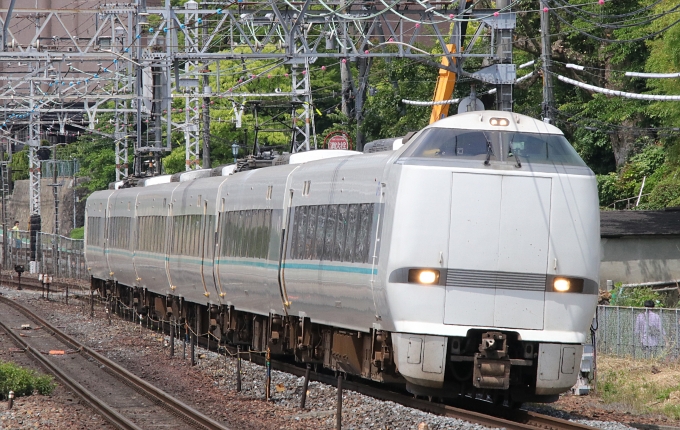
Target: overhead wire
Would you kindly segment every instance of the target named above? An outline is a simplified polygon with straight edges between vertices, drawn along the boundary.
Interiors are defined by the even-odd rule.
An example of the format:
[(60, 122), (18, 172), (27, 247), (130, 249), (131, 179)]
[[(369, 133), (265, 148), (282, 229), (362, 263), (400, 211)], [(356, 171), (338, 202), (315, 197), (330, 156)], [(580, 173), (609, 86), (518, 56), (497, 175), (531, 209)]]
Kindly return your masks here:
[(680, 23), (680, 18), (663, 28), (647, 35), (630, 39), (609, 39), (600, 37), (590, 33), (575, 26), (562, 17), (557, 13), (551, 12), (551, 15), (556, 17), (561, 22), (571, 28), (575, 31), (585, 36), (602, 42), (615, 44), (630, 43), (638, 42), (647, 40), (657, 36), (663, 33), (677, 24)]

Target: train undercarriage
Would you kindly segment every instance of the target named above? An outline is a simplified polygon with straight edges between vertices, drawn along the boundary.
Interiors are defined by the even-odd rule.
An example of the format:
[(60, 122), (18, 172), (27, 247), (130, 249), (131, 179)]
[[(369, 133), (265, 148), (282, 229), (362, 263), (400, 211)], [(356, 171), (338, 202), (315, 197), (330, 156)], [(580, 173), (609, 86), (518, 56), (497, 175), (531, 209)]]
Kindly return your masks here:
[(442, 386), (430, 387), (410, 382), (402, 376), (396, 363), (392, 334), (388, 331), (372, 330), (368, 333), (347, 330), (313, 323), (307, 318), (271, 314), (266, 316), (236, 310), (233, 306), (203, 305), (185, 301), (180, 297), (159, 295), (148, 290), (93, 278), (91, 287), (107, 303), (107, 312), (132, 314), (137, 319), (164, 323), (168, 326), (185, 327), (184, 331), (175, 331), (176, 336), (186, 333), (206, 338), (213, 347), (228, 345), (255, 352), (270, 352), (272, 356), (285, 357), (294, 361), (383, 383), (404, 385), (408, 391), (415, 395), (438, 398), (479, 397), (510, 405), (516, 405), (526, 402), (553, 402), (559, 395), (535, 395), (538, 362), (538, 344), (521, 341), (514, 332), (471, 330), (466, 337), (449, 337), (446, 342), (444, 380)]

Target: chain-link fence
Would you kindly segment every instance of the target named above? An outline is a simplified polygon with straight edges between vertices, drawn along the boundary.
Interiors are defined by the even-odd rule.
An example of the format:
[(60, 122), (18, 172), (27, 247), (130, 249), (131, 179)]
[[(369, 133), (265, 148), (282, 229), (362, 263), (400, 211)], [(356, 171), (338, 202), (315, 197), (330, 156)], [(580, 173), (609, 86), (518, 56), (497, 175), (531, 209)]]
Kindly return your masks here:
[(53, 177), (53, 168), (56, 162), (58, 177), (72, 177), (79, 172), (79, 164), (77, 160), (73, 159), (74, 160), (56, 160), (58, 161), (51, 160), (41, 161), (41, 173), (42, 177), (48, 179)]
[[(36, 238), (35, 260), (39, 266), (35, 269), (41, 273), (47, 273), (59, 278), (89, 279), (84, 257), (84, 241), (46, 233), (38, 232)], [(25, 231), (9, 230), (7, 240), (7, 246), (9, 269), (13, 269), (17, 265), (23, 265), (28, 273), (31, 259), (31, 249), (30, 232)], [(0, 241), (4, 235), (0, 229)]]
[(646, 308), (619, 307), (613, 306), (598, 306), (596, 339), (598, 353), (604, 353), (609, 355), (639, 359), (652, 358), (668, 358), (677, 359), (680, 355), (680, 309)]

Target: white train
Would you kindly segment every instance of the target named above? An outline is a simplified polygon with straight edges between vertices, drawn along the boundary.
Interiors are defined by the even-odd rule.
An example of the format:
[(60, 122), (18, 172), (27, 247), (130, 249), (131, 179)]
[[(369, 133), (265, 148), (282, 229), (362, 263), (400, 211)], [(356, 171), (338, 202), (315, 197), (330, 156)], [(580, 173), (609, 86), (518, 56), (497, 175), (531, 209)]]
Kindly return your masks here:
[(485, 111), (455, 115), (424, 128), (399, 149), (367, 154), (344, 151), (315, 151), (283, 157), (270, 167), (233, 173), (233, 168), (213, 171), (214, 176), (191, 179), (208, 173), (196, 172), (147, 180), (145, 186), (92, 193), (86, 205), (86, 256), (94, 287), (166, 320), (183, 319), (222, 341), (294, 356), (298, 360), (380, 381), (405, 383), (412, 393), (444, 397), (480, 391), (514, 402), (553, 400), (576, 382), (583, 345), (597, 302), (599, 259), (599, 211), (595, 177), (557, 128), (529, 117), (509, 112)]

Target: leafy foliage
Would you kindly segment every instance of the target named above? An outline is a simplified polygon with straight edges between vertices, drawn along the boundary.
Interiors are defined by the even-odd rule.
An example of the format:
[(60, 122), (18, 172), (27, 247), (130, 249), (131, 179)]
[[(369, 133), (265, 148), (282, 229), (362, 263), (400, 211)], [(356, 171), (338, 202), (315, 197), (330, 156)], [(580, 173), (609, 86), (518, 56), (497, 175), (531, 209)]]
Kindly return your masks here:
[(70, 238), (73, 239), (84, 239), (84, 227), (78, 227), (73, 229), (72, 229), (70, 233)]
[[(552, 116), (580, 155), (597, 175), (601, 206), (606, 207), (619, 200), (637, 197), (645, 180), (640, 209), (657, 209), (680, 204), (680, 135), (676, 128), (680, 121), (680, 104), (673, 102), (650, 102), (596, 94), (553, 79), (555, 106)], [(636, 93), (680, 95), (680, 79), (643, 79), (626, 77), (622, 71), (677, 72), (680, 68), (680, 24), (654, 37), (645, 37), (674, 23), (678, 13), (666, 13), (676, 5), (676, 0), (617, 0), (600, 5), (582, 0), (559, 0), (570, 7), (552, 8), (550, 12), (553, 72), (601, 87)], [(360, 86), (358, 62), (347, 62), (354, 88), (350, 96), (350, 113), (341, 113), (342, 90), (339, 61), (321, 56), (310, 61), (310, 75), (315, 115), (312, 127), (320, 144), (328, 132), (346, 131), (354, 141), (402, 136), (428, 124), (431, 108), (406, 105), (402, 99), (427, 101), (432, 99), (438, 71), (436, 67), (397, 56), (397, 47), (385, 47), (396, 54), (392, 57), (372, 58), (366, 65), (370, 71), (366, 85)], [(255, 144), (278, 147), (282, 151), (290, 151), (292, 126), (302, 126), (284, 106), (289, 106), (290, 96), (263, 98), (256, 109), (252, 98), (213, 96), (210, 100), (209, 128), (212, 166), (233, 162), (231, 147), (235, 142), (241, 147), (241, 155), (251, 152)], [(214, 94), (291, 92), (291, 66), (264, 60), (225, 60), (209, 63), (209, 84)], [(89, 191), (105, 188), (115, 177), (113, 139), (87, 133), (62, 153), (80, 158), (81, 175), (91, 178), (85, 186)], [(540, 59), (541, 51), (537, 30), (540, 26), (540, 15), (531, 1), (516, 4), (517, 20), (514, 55), (516, 64)], [(516, 86), (513, 95), (515, 111), (535, 117), (541, 117), (542, 92), (539, 60), (532, 78)], [(175, 173), (186, 169), (183, 131), (179, 127), (171, 135), (172, 151), (163, 158), (164, 173)], [(452, 98), (469, 96), (473, 86), (488, 109), (494, 108), (494, 96), (483, 95), (491, 86), (460, 76)], [(210, 52), (229, 50), (236, 55), (251, 50), (226, 35), (211, 45)], [(13, 179), (28, 178), (26, 151), (13, 155)], [(187, 110), (186, 98), (178, 97), (172, 100), (172, 121), (180, 124), (185, 121)], [(464, 67), (470, 71), (486, 66), (481, 58), (467, 58)], [(102, 116), (99, 131), (112, 134), (110, 117)], [(233, 120), (234, 109), (243, 110), (241, 127), (237, 128)], [(467, 41), (471, 40), (479, 25), (471, 22), (466, 29)], [(440, 48), (438, 43), (417, 46), (435, 55)], [(263, 53), (280, 52), (280, 48), (270, 44), (260, 48)], [(365, 96), (362, 111), (353, 103), (359, 99), (357, 89)], [(583, 65), (587, 69), (579, 72), (565, 66), (569, 63)], [(187, 0), (170, 0), (173, 6), (182, 6)], [(620, 17), (609, 26), (605, 16)], [(155, 27), (159, 17), (149, 17)], [(455, 114), (456, 104), (450, 106), (450, 114)], [(517, 74), (529, 73), (530, 69), (520, 69)], [(322, 6), (311, 4), (311, 11)], [(484, 32), (480, 40), (491, 35)], [(253, 31), (267, 32), (263, 27)], [(419, 42), (428, 40), (422, 34)]]
[(650, 288), (623, 288), (619, 286), (619, 289), (612, 294), (611, 305), (615, 306), (634, 307), (644, 307), (644, 302), (648, 300), (654, 301), (656, 307), (666, 307), (664, 297), (660, 294)]
[(19, 152), (12, 154), (12, 160), (10, 164), (12, 175), (12, 180), (14, 181), (28, 179), (29, 177), (29, 168), (28, 151), (28, 147), (26, 147)]
[[(617, 173), (611, 173), (598, 176), (598, 186), (601, 206), (608, 206), (619, 200), (631, 198), (638, 196), (642, 185), (642, 180), (645, 179), (645, 186), (643, 193), (649, 193), (659, 183), (665, 172), (665, 167), (666, 158), (664, 148), (659, 145), (650, 145), (642, 149), (641, 152), (633, 156), (627, 164)], [(622, 209), (621, 204), (615, 208)], [(662, 202), (658, 198), (656, 202)], [(644, 208), (650, 208), (647, 204)], [(657, 203), (655, 207), (660, 205)]]
[(56, 386), (51, 376), (38, 374), (31, 370), (19, 366), (13, 363), (0, 361), (0, 398), (7, 398), (9, 391), (13, 391), (16, 397), (31, 395), (35, 391), (42, 395), (50, 395)]

